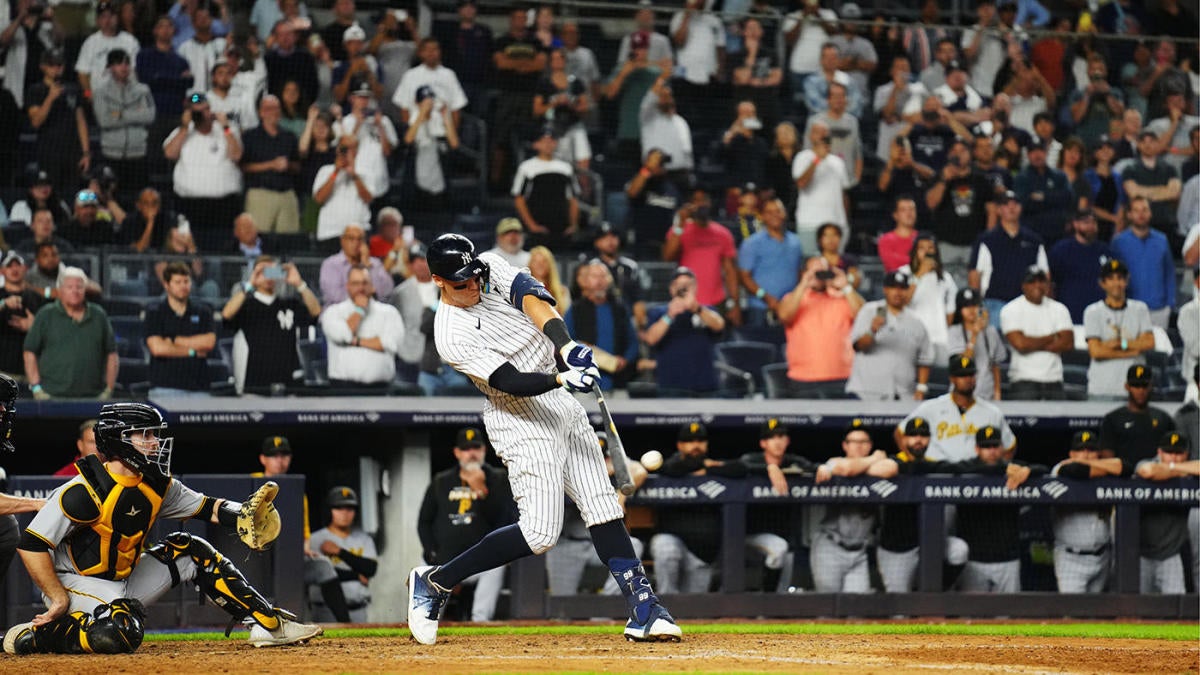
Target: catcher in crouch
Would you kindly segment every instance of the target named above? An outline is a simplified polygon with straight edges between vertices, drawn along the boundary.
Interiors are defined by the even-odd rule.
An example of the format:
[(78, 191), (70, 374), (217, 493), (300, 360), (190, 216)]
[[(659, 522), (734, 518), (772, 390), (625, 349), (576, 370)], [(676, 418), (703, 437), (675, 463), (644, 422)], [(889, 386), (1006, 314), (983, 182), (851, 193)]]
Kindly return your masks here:
[(195, 517), (235, 528), (250, 548), (260, 549), (279, 536), (279, 517), (272, 503), (279, 486), (269, 481), (243, 505), (197, 493), (169, 475), (173, 438), (165, 436), (167, 426), (157, 408), (141, 403), (116, 403), (103, 406), (95, 430), (98, 454), (78, 460), (79, 475), (55, 490), (24, 532), (17, 547), (30, 576), (41, 590), (48, 609), (29, 622), (8, 629), (2, 647), (9, 654), (50, 653), (122, 653), (135, 651), (143, 640), (144, 603), (151, 603), (170, 588), (189, 580), (235, 619), (250, 623), (250, 643), (256, 647), (286, 645), (306, 641), (322, 633), (321, 627), (297, 622), (295, 615), (272, 606), (231, 563), (202, 538), (180, 531), (147, 548), (144, 538), (158, 517), (185, 519)]

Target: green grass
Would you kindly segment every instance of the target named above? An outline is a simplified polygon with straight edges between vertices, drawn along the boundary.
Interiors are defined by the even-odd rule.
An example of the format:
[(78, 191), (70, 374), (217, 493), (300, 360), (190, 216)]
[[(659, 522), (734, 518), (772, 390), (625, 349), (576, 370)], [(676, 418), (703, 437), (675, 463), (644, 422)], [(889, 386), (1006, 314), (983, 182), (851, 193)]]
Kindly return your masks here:
[[(942, 623), (875, 623), (855, 624), (833, 623), (760, 623), (701, 624), (685, 623), (687, 634), (830, 635), (941, 635), (1148, 639), (1200, 641), (1200, 624), (1163, 623), (1159, 624), (1097, 623), (1003, 624)], [(455, 636), (490, 635), (606, 635), (619, 633), (617, 625), (548, 625), (535, 626), (448, 626), (441, 629), (439, 635)], [(382, 627), (378, 628), (334, 628), (326, 631), (325, 638), (408, 638), (407, 628)], [(218, 632), (193, 633), (148, 633), (146, 641), (186, 641), (218, 639), (224, 636)]]

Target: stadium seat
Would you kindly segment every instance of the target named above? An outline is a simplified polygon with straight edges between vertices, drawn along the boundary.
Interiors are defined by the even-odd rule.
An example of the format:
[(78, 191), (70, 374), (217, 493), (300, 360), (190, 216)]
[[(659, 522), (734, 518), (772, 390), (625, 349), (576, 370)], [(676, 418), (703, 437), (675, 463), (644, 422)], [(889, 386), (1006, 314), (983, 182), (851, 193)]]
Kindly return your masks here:
[(775, 363), (761, 367), (761, 374), (765, 386), (766, 398), (771, 399), (779, 399), (788, 398), (788, 390), (787, 379), (788, 363)]
[(778, 345), (764, 342), (736, 341), (720, 343), (715, 346), (717, 362), (727, 365), (751, 375), (753, 387), (751, 392), (756, 391), (763, 391), (765, 387), (762, 372), (763, 367), (777, 361), (779, 350)]
[(327, 373), (326, 345), (323, 340), (302, 339), (297, 341), (297, 352), (303, 374), (303, 382), (306, 387), (317, 388), (327, 388), (330, 384)]

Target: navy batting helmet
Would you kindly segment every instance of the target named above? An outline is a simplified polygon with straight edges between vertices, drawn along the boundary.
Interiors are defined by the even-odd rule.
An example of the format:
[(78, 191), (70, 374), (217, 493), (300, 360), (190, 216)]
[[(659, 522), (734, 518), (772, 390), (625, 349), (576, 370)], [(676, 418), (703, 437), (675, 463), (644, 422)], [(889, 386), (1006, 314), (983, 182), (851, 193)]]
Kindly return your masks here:
[(443, 234), (433, 241), (427, 249), (427, 262), (432, 274), (452, 282), (461, 282), (482, 275), (486, 276), (488, 269), (487, 263), (476, 258), (474, 243), (460, 234)]

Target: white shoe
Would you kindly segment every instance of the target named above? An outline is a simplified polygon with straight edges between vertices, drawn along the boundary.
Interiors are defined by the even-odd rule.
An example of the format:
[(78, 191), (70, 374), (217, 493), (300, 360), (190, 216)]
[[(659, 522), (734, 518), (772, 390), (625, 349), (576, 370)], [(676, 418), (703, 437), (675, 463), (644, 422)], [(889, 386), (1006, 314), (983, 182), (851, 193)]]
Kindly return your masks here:
[(438, 626), (449, 593), (440, 590), (428, 580), (429, 573), (436, 568), (432, 566), (420, 566), (411, 570), (407, 584), (409, 591), (408, 617), (408, 627), (415, 640), (420, 644), (431, 645), (436, 642)]
[(682, 634), (681, 630), (667, 610), (656, 602), (651, 608), (647, 620), (643, 623), (639, 623), (635, 618), (631, 618), (627, 623), (624, 633), (627, 640), (641, 642), (680, 642)]
[(15, 625), (5, 633), (3, 641), (3, 651), (8, 654), (18, 654), (17, 643), (17, 638), (26, 631), (32, 629), (32, 621)]
[(256, 648), (265, 647), (280, 646), (303, 643), (323, 633), (323, 628), (314, 624), (305, 624), (290, 620), (280, 616), (280, 626), (273, 631), (268, 630), (256, 623), (252, 624), (250, 630), (249, 643)]

